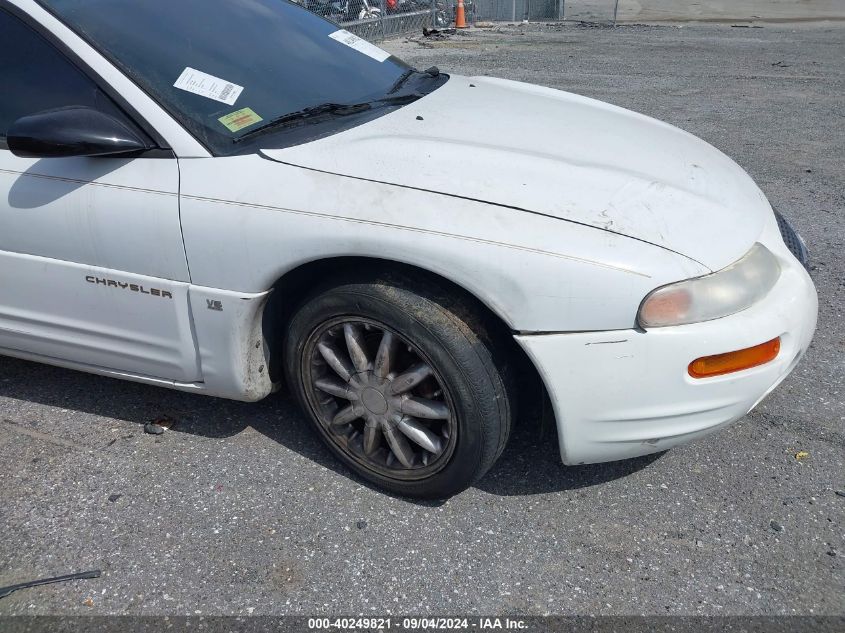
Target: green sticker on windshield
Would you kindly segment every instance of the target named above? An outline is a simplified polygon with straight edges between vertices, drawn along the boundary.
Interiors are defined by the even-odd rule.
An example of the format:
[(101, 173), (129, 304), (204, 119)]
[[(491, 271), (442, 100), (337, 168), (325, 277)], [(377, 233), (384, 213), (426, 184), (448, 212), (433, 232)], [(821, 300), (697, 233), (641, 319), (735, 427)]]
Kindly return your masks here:
[(262, 118), (249, 107), (245, 107), (236, 111), (223, 116), (218, 119), (224, 126), (232, 132), (237, 132), (263, 120)]

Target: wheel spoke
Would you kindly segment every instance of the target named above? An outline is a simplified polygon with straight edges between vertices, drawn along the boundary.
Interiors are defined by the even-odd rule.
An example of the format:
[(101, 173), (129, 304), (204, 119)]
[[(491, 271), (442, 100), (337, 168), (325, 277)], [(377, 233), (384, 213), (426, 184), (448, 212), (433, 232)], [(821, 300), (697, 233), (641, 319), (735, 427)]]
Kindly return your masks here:
[(426, 364), (421, 362), (414, 365), (406, 371), (394, 379), (390, 386), (390, 392), (394, 395), (404, 393), (413, 389), (432, 374), (432, 369)]
[(442, 449), (442, 441), (437, 435), (418, 421), (405, 415), (398, 424), (398, 429), (407, 437), (415, 443), (431, 453), (436, 454), (440, 453)]
[(331, 424), (334, 426), (341, 426), (350, 422), (360, 417), (364, 412), (356, 405), (350, 404), (337, 412), (332, 419)]
[(390, 424), (385, 424), (382, 428), (385, 437), (393, 453), (398, 461), (407, 468), (413, 467), (414, 452), (407, 439), (395, 427)]
[(321, 355), (326, 362), (345, 382), (349, 382), (354, 372), (351, 366), (338, 350), (322, 341), (318, 343), (317, 347)]
[(377, 353), (374, 364), (374, 373), (381, 378), (386, 378), (390, 372), (394, 354), (396, 340), (393, 334), (388, 331), (384, 331)]
[(331, 440), (344, 452), (352, 454), (377, 472), (392, 473), (396, 476), (424, 478), (451, 454), (454, 449), (456, 420), (450, 409), (451, 394), (434, 369), (405, 337), (366, 318), (341, 317), (330, 320), (306, 342), (306, 348), (313, 351), (310, 358), (309, 402), (315, 409)]
[(374, 454), (379, 447), (381, 434), (381, 424), (376, 420), (368, 420), (364, 428), (363, 447), (365, 454), (370, 455)]
[(334, 377), (328, 376), (315, 380), (313, 384), (316, 388), (324, 392), (333, 396), (349, 400), (357, 399), (354, 393), (349, 391), (347, 384)]
[(365, 372), (369, 369), (369, 362), (366, 352), (365, 340), (360, 326), (354, 325), (350, 323), (346, 323), (343, 327), (345, 339), (349, 354), (355, 369), (358, 373)]
[(449, 410), (446, 404), (439, 401), (415, 397), (410, 397), (403, 401), (401, 407), (402, 413), (419, 418), (430, 419), (440, 419), (444, 420), (449, 418)]

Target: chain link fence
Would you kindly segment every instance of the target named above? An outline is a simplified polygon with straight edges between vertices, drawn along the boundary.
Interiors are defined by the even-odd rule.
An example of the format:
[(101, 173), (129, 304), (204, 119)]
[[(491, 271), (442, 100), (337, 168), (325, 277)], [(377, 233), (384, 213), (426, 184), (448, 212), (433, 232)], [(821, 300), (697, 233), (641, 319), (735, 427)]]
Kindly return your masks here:
[(411, 32), (419, 32), (424, 28), (449, 26), (440, 0), (295, 0), (298, 4), (319, 15), (335, 22), (347, 30), (367, 40), (374, 41)]
[(564, 9), (564, 0), (465, 0), (465, 7), (468, 23), (473, 25), (479, 22), (494, 22), (551, 21), (558, 21), (563, 19)]
[(619, 0), (565, 0), (563, 20), (598, 24), (608, 24), (612, 25), (616, 23)]
[[(407, 33), (421, 32), (425, 28), (444, 28), (454, 24), (457, 0), (294, 0), (301, 5), (315, 13), (335, 22), (364, 39), (375, 41)], [(466, 23), (471, 26), (481, 22), (561, 21), (566, 20), (604, 24), (615, 24), (618, 5), (618, 0), (464, 0)]]
[[(505, 22), (516, 23), (521, 22), (574, 21), (601, 24), (615, 24), (619, 0), (465, 0), (465, 5), (468, 23), (473, 25), (479, 22)], [(453, 16), (456, 0), (450, 0), (448, 15)]]

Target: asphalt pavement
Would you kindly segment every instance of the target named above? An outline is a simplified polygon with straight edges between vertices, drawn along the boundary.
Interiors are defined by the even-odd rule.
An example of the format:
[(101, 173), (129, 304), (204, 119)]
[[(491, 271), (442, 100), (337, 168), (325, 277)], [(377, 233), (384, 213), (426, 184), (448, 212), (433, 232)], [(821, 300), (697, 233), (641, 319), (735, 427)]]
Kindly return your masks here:
[[(101, 577), (19, 591), (0, 600), (0, 614), (672, 614), (845, 614), (845, 318), (845, 182), (845, 26), (833, 24), (733, 28), (728, 25), (587, 27), (530, 25), (472, 32), (441, 39), (416, 36), (383, 45), (422, 69), (434, 64), (447, 72), (498, 76), (561, 88), (643, 112), (682, 127), (722, 149), (746, 169), (808, 242), (820, 298), (819, 326), (814, 343), (798, 369), (751, 414), (733, 427), (683, 448), (635, 461), (569, 468), (561, 466), (553, 437), (524, 420), (498, 464), (478, 485), (444, 503), (422, 503), (391, 497), (362, 483), (331, 457), (288, 397), (281, 395), (251, 405), (178, 393), (0, 357), (0, 584), (99, 568)], [(166, 415), (175, 423), (163, 435), (144, 434), (143, 424)], [(479, 132), (495, 138), (496, 128)]]

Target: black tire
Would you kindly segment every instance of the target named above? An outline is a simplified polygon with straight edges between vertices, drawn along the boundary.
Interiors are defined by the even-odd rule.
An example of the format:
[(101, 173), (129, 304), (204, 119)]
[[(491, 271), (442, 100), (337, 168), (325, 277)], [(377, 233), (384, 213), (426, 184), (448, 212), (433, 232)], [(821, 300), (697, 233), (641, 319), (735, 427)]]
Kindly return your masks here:
[[(461, 293), (444, 291), (428, 278), (384, 273), (376, 275), (360, 274), (325, 284), (309, 294), (292, 314), (284, 344), (285, 376), (290, 389), (326, 444), (339, 459), (359, 475), (385, 489), (404, 496), (423, 498), (444, 498), (462, 491), (484, 475), (503, 451), (510, 433), (514, 404), (513, 391), (503, 334), (493, 333), (478, 316), (479, 307)], [(321, 360), (314, 349), (320, 350), (316, 337), (339, 336), (333, 332), (345, 325), (333, 325), (348, 319), (376, 332), (390, 332), (408, 343), (407, 352), (416, 354), (432, 368), (437, 385), (449, 385), (438, 391), (450, 410), (448, 418), (449, 432), (443, 431), (446, 449), (427, 467), (404, 471), (394, 462), (392, 469), (352, 449), (351, 438), (359, 438), (364, 434), (353, 427), (342, 436), (326, 419), (325, 400), (333, 400), (314, 387), (313, 374)], [(382, 436), (383, 450), (389, 453), (392, 447)], [(351, 427), (364, 421), (359, 420), (346, 426)], [(345, 403), (338, 398), (338, 407)]]

